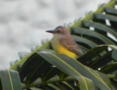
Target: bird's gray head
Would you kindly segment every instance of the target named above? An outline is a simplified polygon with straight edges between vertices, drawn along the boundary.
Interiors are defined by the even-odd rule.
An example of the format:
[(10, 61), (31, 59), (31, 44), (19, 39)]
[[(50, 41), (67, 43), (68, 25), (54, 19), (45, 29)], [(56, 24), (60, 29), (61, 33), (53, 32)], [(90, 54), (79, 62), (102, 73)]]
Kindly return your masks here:
[(53, 30), (48, 30), (47, 32), (54, 34), (69, 34), (69, 31), (63, 26), (59, 26), (57, 27)]

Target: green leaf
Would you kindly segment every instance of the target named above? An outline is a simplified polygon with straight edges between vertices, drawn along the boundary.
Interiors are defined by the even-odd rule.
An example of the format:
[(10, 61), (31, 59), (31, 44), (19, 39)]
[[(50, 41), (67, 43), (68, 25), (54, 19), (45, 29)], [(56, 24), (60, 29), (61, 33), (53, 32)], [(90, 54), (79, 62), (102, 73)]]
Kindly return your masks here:
[(20, 79), (18, 73), (16, 71), (10, 70), (4, 70), (0, 71), (0, 79), (2, 87), (2, 89), (0, 90), (22, 90), (21, 85)]
[(99, 45), (101, 46), (98, 46), (89, 50), (87, 53), (80, 57), (79, 58), (79, 59), (82, 63), (87, 65), (92, 68), (97, 69), (104, 66), (105, 65), (109, 62), (110, 62), (111, 58), (110, 60), (111, 56), (111, 53), (112, 52), (108, 51), (108, 46), (104, 45)]
[(26, 84), (30, 84), (36, 80), (38, 78), (42, 79), (43, 81), (43, 82), (48, 79), (49, 79), (55, 75), (60, 73), (60, 71), (53, 67), (52, 66), (51, 64), (50, 64), (41, 57), (35, 53), (33, 55), (32, 53), (32, 57), (31, 55), (27, 60), (22, 66), (20, 69), (19, 74), (22, 82), (25, 82)]
[(95, 87), (92, 81), (93, 80), (91, 80), (88, 78), (84, 76), (80, 73), (73, 67), (69, 64), (65, 62), (66, 61), (57, 56), (53, 53), (48, 51), (39, 51), (41, 52), (37, 53), (50, 63), (56, 66), (57, 66), (57, 68), (61, 70), (69, 75), (70, 75), (79, 81), (80, 87), (81, 90), (95, 90)]
[(110, 49), (111, 47), (113, 51), (112, 52), (112, 59), (115, 59), (113, 60), (117, 62), (117, 46), (115, 45), (109, 45)]
[(114, 50), (112, 53), (113, 60), (114, 59), (117, 63), (117, 50)]
[(96, 14), (95, 17), (96, 19), (105, 21), (107, 19), (113, 22), (117, 22), (117, 17), (116, 16), (105, 14), (107, 15), (100, 14)]
[(100, 44), (105, 44), (103, 43), (108, 44), (114, 44), (114, 42), (112, 42), (112, 41), (101, 34), (97, 32), (89, 30), (89, 29), (79, 27), (77, 28), (72, 28), (72, 34), (79, 35), (82, 37), (84, 37), (93, 41)]
[(81, 37), (74, 35), (73, 36), (73, 37), (76, 42), (80, 42), (80, 43), (84, 44), (85, 47), (92, 48), (96, 47), (98, 45), (94, 42), (91, 42), (93, 41), (86, 39), (88, 38)]
[[(109, 33), (116, 37), (117, 37), (117, 35), (116, 31), (107, 26), (100, 23), (99, 23), (92, 21), (86, 21), (88, 22), (84, 22), (84, 25), (87, 27), (94, 27), (96, 32), (98, 32), (104, 36), (108, 38), (110, 38), (106, 35)], [(116, 41), (111, 39), (116, 45), (117, 42)]]
[(116, 62), (109, 64), (102, 68), (101, 67), (101, 72), (107, 73), (111, 73), (115, 71), (117, 71), (117, 62)]
[[(65, 61), (73, 67), (83, 75), (87, 77), (93, 81), (95, 83), (96, 87), (100, 88), (102, 90), (110, 90), (114, 87), (113, 86), (110, 81), (106, 75), (98, 72), (82, 64), (78, 61), (71, 59), (67, 57), (63, 57), (65, 58), (61, 57), (63, 60), (64, 58), (64, 62)], [(105, 78), (104, 80), (102, 76), (102, 74)]]
[[(100, 45), (96, 47), (91, 49), (85, 54), (83, 56), (79, 57), (79, 60), (84, 64), (85, 64), (90, 67), (98, 70), (98, 68), (101, 68), (105, 66), (109, 63), (117, 60), (117, 56), (116, 58), (117, 54), (116, 56), (117, 52), (116, 53), (117, 50), (117, 46), (115, 45)], [(111, 50), (109, 50), (110, 47)]]
[[(94, 89), (93, 83), (92, 85), (92, 80), (96, 86), (97, 87), (101, 89), (102, 90), (110, 90), (114, 87), (113, 86), (107, 76), (103, 74), (104, 77), (105, 76), (106, 79), (102, 79), (104, 78), (100, 76), (103, 75), (99, 73), (98, 72), (93, 70), (90, 68), (83, 65), (79, 62), (77, 61), (64, 56), (65, 57), (61, 56), (63, 57), (59, 56), (57, 56), (57, 54), (51, 51), (50, 51), (46, 50), (48, 51), (43, 51), (39, 52), (39, 56), (40, 55), (46, 60), (50, 63), (56, 66), (58, 66), (56, 67), (63, 71), (69, 75), (70, 75), (74, 77), (79, 81), (80, 80), (80, 85), (81, 87), (83, 83), (85, 83), (83, 87), (87, 88), (88, 87), (92, 86)], [(82, 79), (83, 82), (81, 82)], [(79, 77), (80, 79), (78, 79)], [(88, 80), (88, 84), (87, 82)], [(105, 80), (107, 81), (104, 81)]]
[(106, 13), (114, 15), (117, 15), (117, 9), (113, 8), (105, 8)]

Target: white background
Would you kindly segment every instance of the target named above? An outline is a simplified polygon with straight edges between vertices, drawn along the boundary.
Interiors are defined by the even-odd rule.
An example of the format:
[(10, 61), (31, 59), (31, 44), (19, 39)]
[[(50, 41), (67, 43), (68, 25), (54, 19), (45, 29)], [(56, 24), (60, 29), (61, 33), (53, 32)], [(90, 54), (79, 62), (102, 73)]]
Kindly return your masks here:
[(80, 17), (83, 17), (87, 12), (96, 10), (97, 7), (101, 4), (105, 2), (107, 2), (110, 0), (0, 0), (0, 69), (8, 68), (10, 62), (12, 61), (12, 62), (18, 59), (19, 58), (18, 55), (19, 52), (30, 52), (30, 49), (35, 47), (36, 45), (40, 45), (40, 42), (43, 40), (47, 40), (51, 38), (53, 36), (52, 35), (45, 32), (45, 30), (50, 29), (52, 29), (59, 25), (68, 24), (76, 20)]

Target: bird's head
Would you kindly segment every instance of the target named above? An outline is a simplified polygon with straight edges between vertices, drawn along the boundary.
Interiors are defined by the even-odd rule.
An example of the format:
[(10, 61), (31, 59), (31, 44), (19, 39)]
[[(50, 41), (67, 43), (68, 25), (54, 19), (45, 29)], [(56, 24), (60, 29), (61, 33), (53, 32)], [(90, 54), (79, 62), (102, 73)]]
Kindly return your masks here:
[(54, 34), (65, 35), (65, 34), (69, 34), (69, 31), (63, 26), (59, 26), (57, 27), (53, 30), (47, 30), (47, 32)]

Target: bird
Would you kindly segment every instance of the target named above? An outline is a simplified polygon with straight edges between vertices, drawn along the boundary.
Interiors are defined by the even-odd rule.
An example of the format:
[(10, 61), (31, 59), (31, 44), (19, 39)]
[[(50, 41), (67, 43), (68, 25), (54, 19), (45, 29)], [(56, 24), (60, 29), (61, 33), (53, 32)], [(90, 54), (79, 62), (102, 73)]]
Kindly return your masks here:
[(53, 30), (47, 30), (48, 33), (52, 33), (53, 35), (53, 39), (52, 37), (51, 43), (52, 47), (55, 51), (56, 52), (59, 54), (62, 54), (67, 56), (73, 59), (77, 59), (79, 56), (83, 55), (83, 52), (73, 38), (68, 28), (67, 28), (63, 26), (59, 26), (57, 27)]

